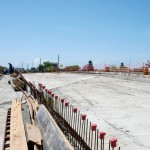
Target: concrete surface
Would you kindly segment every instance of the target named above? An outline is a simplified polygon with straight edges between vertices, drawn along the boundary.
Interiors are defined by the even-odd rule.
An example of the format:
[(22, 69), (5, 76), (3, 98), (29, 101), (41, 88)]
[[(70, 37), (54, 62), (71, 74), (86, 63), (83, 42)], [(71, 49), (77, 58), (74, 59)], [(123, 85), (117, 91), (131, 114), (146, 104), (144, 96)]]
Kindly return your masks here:
[(63, 133), (59, 128), (52, 117), (47, 110), (43, 105), (40, 105), (40, 106), (36, 115), (35, 122), (39, 128), (41, 132), (43, 139), (43, 146), (44, 150), (72, 150), (74, 149), (68, 141)]
[(12, 107), (11, 106), (11, 101), (14, 99), (19, 98), (17, 97), (21, 96), (21, 93), (19, 92), (14, 92), (13, 87), (12, 89), (11, 85), (8, 84), (8, 81), (12, 79), (12, 78), (7, 75), (3, 77), (0, 81), (0, 149), (2, 149), (3, 140), (4, 136), (5, 125), (7, 112), (8, 108)]
[(59, 74), (55, 73), (47, 74), (49, 73), (39, 74), (27, 74), (23, 75), (29, 80), (34, 81), (36, 85), (39, 82), (43, 84), (48, 88), (51, 89), (61, 97), (66, 99), (71, 102), (72, 105), (78, 107), (82, 113), (87, 113), (88, 117), (92, 122), (97, 124), (99, 129), (107, 132), (106, 143), (108, 143), (108, 138), (114, 136), (118, 139), (118, 143), (122, 150), (150, 150), (150, 118), (149, 120), (150, 112), (150, 90), (149, 86), (150, 78), (146, 76), (146, 80), (141, 77), (135, 76), (130, 77), (118, 76), (109, 77), (109, 75), (106, 77), (100, 75), (80, 74), (61, 73)]

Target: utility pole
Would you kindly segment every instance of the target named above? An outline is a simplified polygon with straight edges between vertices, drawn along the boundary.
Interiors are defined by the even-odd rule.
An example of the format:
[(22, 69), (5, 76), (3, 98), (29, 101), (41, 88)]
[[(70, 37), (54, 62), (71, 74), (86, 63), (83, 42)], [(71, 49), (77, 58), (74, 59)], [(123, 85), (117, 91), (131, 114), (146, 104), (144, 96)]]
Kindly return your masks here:
[(40, 66), (41, 64), (41, 57), (40, 59)]
[(33, 72), (33, 59), (32, 62), (32, 67), (31, 71)]
[(23, 72), (23, 60), (22, 63), (22, 71), (20, 72)]
[(39, 72), (42, 72), (41, 65), (41, 59), (40, 57), (40, 62), (39, 69), (38, 67)]
[(27, 63), (27, 73), (29, 69), (29, 65)]
[(129, 68), (129, 75), (130, 77), (130, 72), (131, 62), (131, 58), (130, 56)]
[(58, 53), (58, 61), (57, 72), (59, 71), (59, 67), (60, 57)]
[(32, 61), (32, 69), (33, 67), (33, 59)]

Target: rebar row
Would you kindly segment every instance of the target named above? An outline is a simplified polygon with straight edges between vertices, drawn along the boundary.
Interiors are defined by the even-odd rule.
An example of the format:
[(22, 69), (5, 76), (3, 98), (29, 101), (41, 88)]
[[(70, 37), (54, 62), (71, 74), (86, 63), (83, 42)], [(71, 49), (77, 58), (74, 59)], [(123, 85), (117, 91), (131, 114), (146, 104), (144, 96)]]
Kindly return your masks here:
[(66, 99), (60, 98), (51, 91), (53, 90), (46, 89), (46, 87), (40, 83), (39, 83), (37, 88), (34, 83), (28, 82), (26, 86), (27, 87), (26, 89), (29, 94), (33, 95), (33, 97), (37, 99), (40, 104), (44, 104), (50, 112), (56, 121), (60, 128), (64, 133), (66, 137), (69, 141), (74, 147), (76, 149), (81, 150), (79, 149), (92, 150), (104, 150), (107, 148), (110, 150), (114, 150), (115, 148), (119, 149), (120, 150), (120, 146), (119, 148), (117, 148), (117, 139), (115, 138), (110, 138), (109, 140), (109, 144), (106, 148), (105, 145), (105, 137), (106, 133), (101, 131), (98, 129), (96, 124), (92, 123), (87, 119), (87, 115), (86, 114), (82, 114), (78, 109), (78, 108), (72, 106)]

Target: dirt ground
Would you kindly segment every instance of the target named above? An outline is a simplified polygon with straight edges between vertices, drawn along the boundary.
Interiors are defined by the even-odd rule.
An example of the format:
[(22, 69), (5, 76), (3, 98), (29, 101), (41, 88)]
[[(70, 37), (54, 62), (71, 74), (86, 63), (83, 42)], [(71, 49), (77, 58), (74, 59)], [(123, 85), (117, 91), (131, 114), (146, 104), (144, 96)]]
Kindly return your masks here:
[[(92, 123), (96, 123), (99, 129), (107, 132), (106, 141), (107, 144), (110, 137), (115, 137), (118, 139), (118, 143), (122, 150), (150, 150), (150, 118), (149, 120), (150, 112), (150, 90), (149, 86), (150, 78), (134, 77), (131, 78), (122, 76), (113, 76), (109, 77), (109, 75), (105, 76), (97, 74), (82, 74), (60, 73), (37, 73), (35, 74), (24, 74), (25, 78), (36, 84), (41, 83), (50, 89), (60, 97), (65, 98), (74, 106), (78, 107), (82, 113), (87, 114), (88, 118)], [(9, 76), (5, 76), (0, 82), (0, 138), (0, 148), (2, 143), (7, 109), (10, 107), (12, 99), (16, 98), (21, 95), (19, 92), (14, 92), (12, 88), (7, 81), (11, 79)]]
[(118, 139), (118, 143), (122, 150), (146, 150), (150, 149), (150, 118), (149, 120), (150, 112), (150, 88), (149, 81), (150, 83), (150, 78), (145, 78), (133, 76), (132, 78), (122, 76), (118, 77), (118, 76), (109, 77), (109, 76), (106, 77), (101, 75), (81, 74), (60, 73), (58, 74), (53, 73), (49, 74), (42, 74), (32, 74), (24, 75), (27, 79), (33, 82), (38, 83), (42, 83), (48, 88), (55, 92), (59, 96), (66, 99), (74, 106), (78, 107), (82, 113), (86, 113), (89, 119), (92, 123), (96, 123), (101, 131), (107, 131), (106, 142), (107, 144), (109, 137), (115, 137)]

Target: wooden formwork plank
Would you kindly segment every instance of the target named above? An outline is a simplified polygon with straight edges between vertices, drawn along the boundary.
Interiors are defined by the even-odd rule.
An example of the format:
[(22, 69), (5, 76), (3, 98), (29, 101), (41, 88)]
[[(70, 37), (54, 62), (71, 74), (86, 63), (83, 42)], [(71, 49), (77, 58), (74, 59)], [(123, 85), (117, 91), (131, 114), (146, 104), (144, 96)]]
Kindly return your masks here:
[(14, 83), (12, 84), (17, 84), (18, 81), (17, 78), (12, 81)]
[(31, 141), (39, 145), (41, 145), (41, 141), (42, 139), (41, 134), (39, 128), (34, 125), (27, 123), (26, 124), (27, 135), (28, 141)]
[(16, 81), (17, 79), (17, 83), (15, 84), (16, 86), (16, 88), (23, 87), (24, 86), (24, 82), (17, 78)]
[(32, 104), (29, 99), (28, 97), (27, 100), (27, 104), (29, 108), (29, 111), (31, 119), (31, 123), (34, 123), (34, 112)]
[(23, 121), (22, 114), (21, 103), (21, 99), (17, 99), (17, 100), (12, 101), (11, 114), (10, 132), (10, 150), (28, 150), (27, 145), (25, 134), (24, 126)]
[(36, 100), (31, 96), (29, 96), (28, 99), (30, 102), (32, 106), (32, 107), (35, 114), (37, 112), (38, 104), (37, 100)]
[(19, 79), (20, 78), (15, 78), (14, 80), (10, 82), (12, 86), (15, 90), (21, 90), (18, 88), (23, 88), (24, 86), (24, 82)]

